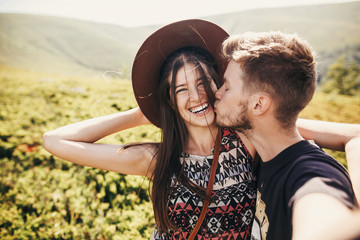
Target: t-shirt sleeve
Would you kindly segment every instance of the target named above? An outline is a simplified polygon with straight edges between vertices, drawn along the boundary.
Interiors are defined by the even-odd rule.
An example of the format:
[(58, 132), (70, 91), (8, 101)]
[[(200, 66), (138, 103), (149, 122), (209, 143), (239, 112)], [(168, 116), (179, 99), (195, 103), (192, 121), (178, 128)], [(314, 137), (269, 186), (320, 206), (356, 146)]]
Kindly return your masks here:
[(290, 185), (288, 191), (290, 193), (289, 198), (288, 205), (290, 213), (291, 213), (295, 202), (304, 196), (308, 194), (315, 193), (321, 193), (326, 194), (333, 197), (343, 203), (350, 208), (355, 208), (354, 197), (351, 183), (349, 179), (345, 170), (343, 171), (337, 168), (329, 168), (328, 165), (321, 162), (310, 162), (299, 164), (303, 167), (299, 167), (296, 172), (299, 174), (294, 174), (293, 182), (290, 181)]
[(347, 189), (344, 189), (344, 186), (338, 180), (322, 177), (316, 177), (309, 180), (300, 187), (290, 199), (289, 204), (290, 209), (292, 209), (295, 202), (304, 196), (308, 194), (315, 193), (321, 193), (329, 195), (335, 198), (346, 205), (346, 206), (350, 208), (354, 208), (353, 199), (351, 195)]

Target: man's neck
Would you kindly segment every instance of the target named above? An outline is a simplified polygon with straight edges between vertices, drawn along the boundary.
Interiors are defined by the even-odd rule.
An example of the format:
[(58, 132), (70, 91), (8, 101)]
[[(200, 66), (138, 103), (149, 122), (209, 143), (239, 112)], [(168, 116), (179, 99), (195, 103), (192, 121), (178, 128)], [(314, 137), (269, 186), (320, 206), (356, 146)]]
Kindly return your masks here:
[(286, 130), (280, 127), (273, 126), (269, 127), (270, 126), (259, 127), (245, 133), (245, 135), (249, 138), (264, 163), (271, 160), (275, 157), (281, 152), (287, 148), (303, 139), (297, 130), (295, 126), (292, 129)]

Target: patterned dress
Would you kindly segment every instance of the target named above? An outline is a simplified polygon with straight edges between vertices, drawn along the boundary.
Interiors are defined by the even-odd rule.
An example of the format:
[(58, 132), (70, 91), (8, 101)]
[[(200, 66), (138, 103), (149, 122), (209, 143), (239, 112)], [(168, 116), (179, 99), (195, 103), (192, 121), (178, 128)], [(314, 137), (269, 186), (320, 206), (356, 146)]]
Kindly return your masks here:
[[(220, 152), (213, 189), (211, 201), (204, 220), (195, 239), (203, 240), (214, 239), (250, 239), (251, 228), (254, 216), (256, 197), (256, 178), (253, 169), (252, 158), (239, 137), (233, 130), (227, 129), (222, 129), (222, 139)], [(203, 201), (197, 196), (173, 178), (168, 199), (168, 207), (170, 220), (179, 228), (175, 231), (171, 231), (165, 235), (159, 236), (156, 227), (154, 234), (155, 239), (187, 239), (195, 225), (201, 212)], [(191, 181), (207, 189), (207, 184), (210, 173), (213, 155), (207, 156), (202, 156), (187, 154), (184, 153), (180, 160), (185, 164), (185, 174)]]

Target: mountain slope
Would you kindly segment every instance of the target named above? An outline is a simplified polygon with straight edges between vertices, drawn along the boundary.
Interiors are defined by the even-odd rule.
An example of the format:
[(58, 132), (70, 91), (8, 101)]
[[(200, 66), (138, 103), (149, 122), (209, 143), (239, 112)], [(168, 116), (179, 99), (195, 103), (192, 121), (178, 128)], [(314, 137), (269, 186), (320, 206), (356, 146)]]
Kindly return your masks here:
[(21, 68), (28, 68), (36, 70), (53, 70), (67, 74), (76, 74), (77, 72), (87, 74), (94, 72), (110, 70), (118, 70), (120, 67), (129, 65), (129, 59), (133, 58), (139, 43), (134, 41), (134, 37), (141, 38), (134, 30), (114, 25), (102, 24), (69, 19), (31, 15), (13, 14), (0, 14), (0, 64), (13, 66)]
[[(43, 71), (47, 71), (70, 75), (85, 75), (100, 74), (105, 71), (110, 70), (123, 72), (125, 77), (129, 77), (129, 73), (133, 59), (139, 46), (150, 33), (156, 30), (160, 26), (148, 26), (133, 28), (128, 28), (116, 25), (104, 24), (70, 19), (33, 15), (0, 13), (0, 65)], [(250, 10), (206, 17), (204, 18), (220, 25), (231, 34), (236, 34), (248, 31), (260, 31), (279, 30), (291, 33), (297, 32), (301, 37), (306, 39), (312, 44), (318, 55), (320, 73), (324, 73), (328, 65), (335, 61), (339, 55), (346, 54), (348, 59), (354, 59), (360, 62), (360, 19), (358, 14), (360, 10), (360, 1), (351, 3), (295, 7)]]

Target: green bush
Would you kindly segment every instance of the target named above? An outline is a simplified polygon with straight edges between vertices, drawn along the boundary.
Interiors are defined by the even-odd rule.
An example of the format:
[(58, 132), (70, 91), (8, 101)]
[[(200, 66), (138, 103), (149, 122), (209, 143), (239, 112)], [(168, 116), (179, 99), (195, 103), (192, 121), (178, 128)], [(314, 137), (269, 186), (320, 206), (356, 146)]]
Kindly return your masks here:
[[(3, 239), (149, 239), (154, 227), (152, 207), (148, 193), (149, 181), (142, 177), (124, 175), (75, 165), (52, 156), (42, 148), (42, 134), (46, 131), (67, 124), (89, 118), (112, 113), (120, 109), (127, 110), (136, 106), (132, 93), (130, 82), (125, 80), (108, 82), (100, 79), (74, 79), (56, 76), (45, 76), (41, 74), (0, 67), (0, 79), (1, 83), (0, 98), (2, 105), (0, 112), (0, 194), (0, 233)], [(140, 127), (134, 130), (128, 130), (123, 133), (105, 138), (102, 142), (154, 141), (158, 140), (158, 130), (153, 127)], [(114, 110), (115, 104), (119, 108)]]
[(337, 94), (343, 95), (356, 96), (360, 96), (360, 65), (355, 64), (355, 62), (351, 62), (350, 64), (346, 64), (344, 57), (339, 57), (337, 61), (330, 66), (325, 78), (325, 80), (323, 84), (322, 89), (325, 93), (331, 93), (333, 92)]

